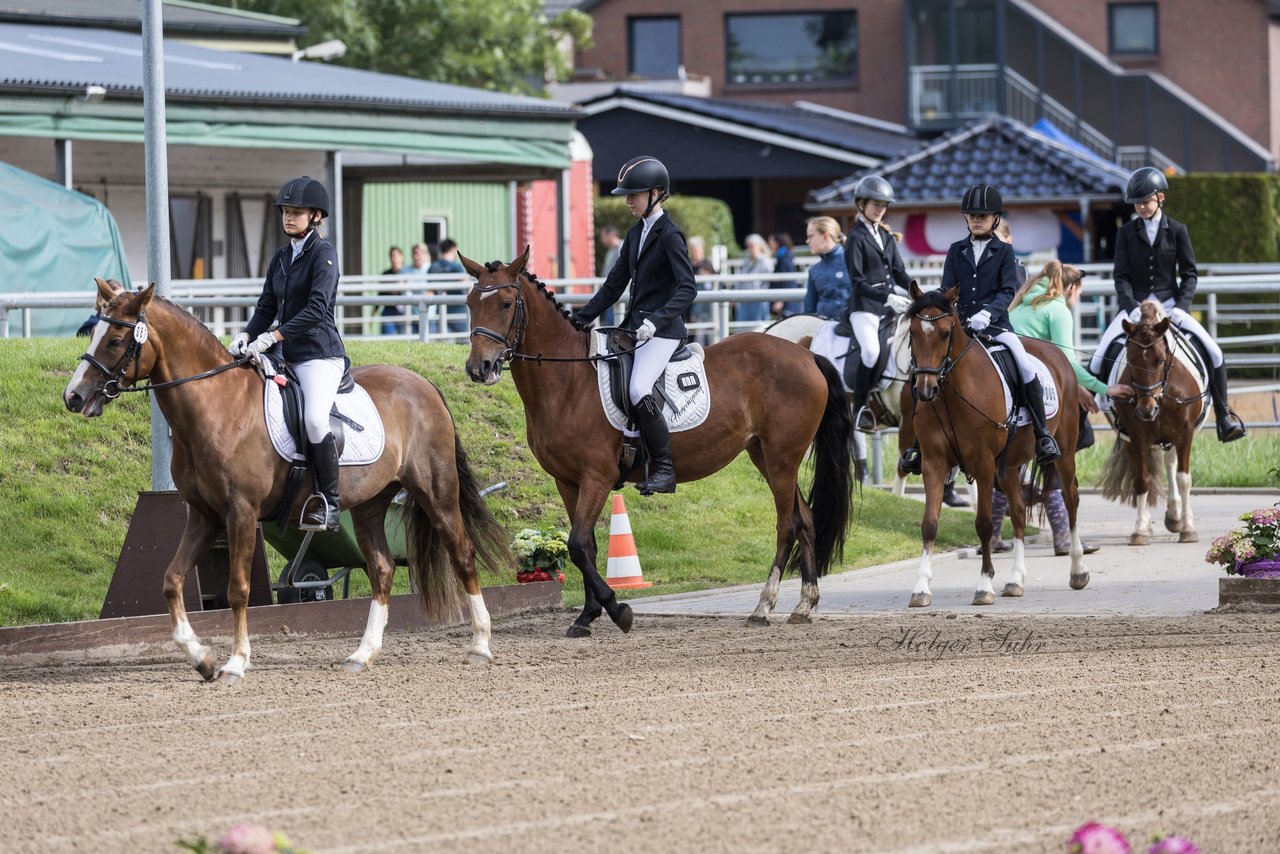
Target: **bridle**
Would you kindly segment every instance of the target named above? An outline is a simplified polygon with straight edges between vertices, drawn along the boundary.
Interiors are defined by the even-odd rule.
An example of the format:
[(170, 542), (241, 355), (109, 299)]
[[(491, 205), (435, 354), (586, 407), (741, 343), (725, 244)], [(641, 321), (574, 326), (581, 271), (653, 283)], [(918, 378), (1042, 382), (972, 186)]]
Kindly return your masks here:
[(108, 368), (89, 351), (79, 357), (108, 377), (100, 392), (107, 400), (113, 400), (128, 392), (142, 392), (171, 387), (212, 376), (245, 365), (253, 357), (247, 355), (199, 374), (159, 383), (149, 383), (145, 385), (137, 385), (138, 377), (136, 370), (129, 386), (122, 386), (121, 381), (128, 370), (130, 362), (137, 362), (143, 347), (149, 339), (149, 327), (143, 310), (135, 323), (99, 314), (98, 321), (133, 330), (128, 349), (114, 370)]
[[(1174, 357), (1173, 352), (1166, 347), (1163, 359), (1163, 371), (1158, 382), (1148, 385), (1136, 383), (1131, 373), (1129, 385), (1139, 393), (1134, 402), (1136, 407), (1138, 400), (1144, 397), (1152, 398), (1155, 407), (1152, 419), (1158, 417), (1173, 363)], [(1159, 336), (1154, 340), (1146, 344), (1136, 341), (1131, 335), (1128, 340), (1128, 345), (1136, 347), (1143, 351), (1147, 351), (1166, 341), (1164, 336)], [(1151, 369), (1134, 365), (1129, 359), (1131, 368), (1150, 372)], [(1187, 402), (1179, 399), (1177, 403), (1182, 404)]]

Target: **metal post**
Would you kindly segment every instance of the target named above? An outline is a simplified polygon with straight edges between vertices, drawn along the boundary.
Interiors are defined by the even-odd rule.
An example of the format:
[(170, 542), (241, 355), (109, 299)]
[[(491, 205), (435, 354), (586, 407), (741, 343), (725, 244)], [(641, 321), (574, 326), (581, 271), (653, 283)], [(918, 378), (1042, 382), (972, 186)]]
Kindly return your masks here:
[(557, 202), (557, 238), (558, 274), (560, 278), (569, 278), (571, 229), (570, 218), (570, 196), (571, 172), (567, 168), (559, 173), (556, 180)]
[(871, 449), (870, 455), (871, 471), (871, 479), (873, 484), (878, 485), (883, 483), (883, 440), (881, 431), (877, 430), (872, 434)]
[(343, 172), (342, 155), (340, 151), (329, 151), (326, 155), (326, 176), (330, 192), (330, 203), (332, 209), (329, 213), (329, 240), (334, 246), (340, 261), (344, 258), (343, 251), (343, 201), (342, 192)]
[[(148, 280), (156, 284), (157, 295), (167, 298), (170, 294), (170, 264), (169, 201), (166, 145), (163, 34), (161, 0), (144, 0), (142, 11), (144, 83), (144, 128), (146, 203), (148, 235)], [(151, 394), (152, 470), (152, 488), (156, 491), (172, 490), (171, 465), (172, 448), (168, 425), (158, 407), (155, 396)]]
[(1080, 212), (1082, 232), (1082, 258), (1084, 264), (1092, 263), (1092, 232), (1090, 216), (1090, 201), (1088, 197), (1081, 197), (1080, 202)]
[(73, 189), (73, 160), (72, 141), (68, 139), (56, 139), (55, 144), (55, 172), (57, 181), (68, 189)]

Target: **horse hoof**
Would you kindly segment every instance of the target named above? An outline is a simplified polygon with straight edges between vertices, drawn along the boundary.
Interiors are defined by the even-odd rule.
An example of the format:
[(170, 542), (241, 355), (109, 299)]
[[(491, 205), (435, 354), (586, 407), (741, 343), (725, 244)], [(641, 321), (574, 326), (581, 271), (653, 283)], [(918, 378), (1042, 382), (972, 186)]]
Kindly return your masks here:
[(341, 665), (341, 669), (349, 673), (362, 673), (372, 668), (367, 664), (354, 659), (346, 659)]
[(1024, 594), (1024, 589), (1023, 585), (1010, 582), (1005, 585), (1001, 595), (1005, 597), (1022, 597)]
[(196, 668), (198, 672), (206, 682), (212, 681), (217, 676), (216, 663), (212, 655), (207, 654), (201, 662)]
[(1139, 534), (1135, 533), (1130, 536), (1129, 541), (1129, 546), (1146, 546), (1150, 544), (1150, 536), (1145, 534)]
[(994, 604), (995, 600), (994, 592), (982, 591), (975, 592), (975, 595), (972, 604), (976, 606), (985, 606)]
[(616, 614), (610, 615), (619, 629), (625, 633), (629, 633), (632, 627), (634, 617), (632, 609), (629, 605), (622, 603), (619, 606)]
[(769, 622), (766, 617), (758, 616), (753, 614), (747, 618), (747, 625), (753, 627), (759, 627), (766, 628), (769, 626)]
[(792, 613), (787, 620), (788, 624), (797, 625), (803, 625), (812, 624), (813, 621), (810, 615), (806, 614)]
[(1170, 516), (1166, 515), (1164, 518), (1164, 523), (1166, 530), (1172, 533), (1179, 533), (1181, 526), (1181, 521), (1179, 516)]
[(1188, 531), (1183, 531), (1179, 533), (1179, 543), (1194, 543), (1199, 542), (1198, 532), (1194, 530), (1190, 530)]
[(1075, 590), (1083, 590), (1088, 584), (1090, 579), (1090, 575), (1087, 571), (1077, 574), (1070, 575), (1070, 587)]
[(223, 670), (217, 674), (217, 681), (222, 684), (229, 686), (237, 684), (241, 680), (241, 676), (232, 672)]
[(931, 594), (927, 593), (913, 593), (908, 606), (914, 608), (921, 607), (930, 607), (932, 599)]
[(491, 665), (493, 660), (492, 657), (475, 651), (469, 651), (465, 658), (465, 663), (469, 665), (484, 666)]
[(582, 638), (589, 637), (592, 633), (591, 629), (586, 626), (582, 626), (575, 623), (570, 626), (565, 635), (568, 638)]

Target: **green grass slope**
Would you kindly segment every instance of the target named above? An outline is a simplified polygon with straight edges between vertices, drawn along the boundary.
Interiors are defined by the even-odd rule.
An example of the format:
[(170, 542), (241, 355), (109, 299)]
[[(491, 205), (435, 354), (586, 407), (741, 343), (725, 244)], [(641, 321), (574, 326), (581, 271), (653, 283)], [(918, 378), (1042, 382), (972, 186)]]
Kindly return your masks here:
[[(150, 488), (149, 407), (145, 395), (127, 395), (108, 406), (102, 418), (88, 419), (65, 412), (60, 396), (84, 347), (83, 339), (0, 340), (0, 625), (64, 621), (97, 617), (139, 492)], [(724, 471), (704, 481), (681, 486), (677, 495), (642, 498), (630, 487), (624, 493), (645, 576), (655, 584), (646, 593), (667, 593), (737, 583), (763, 583), (772, 556), (774, 515), (771, 498), (763, 480), (744, 455)], [(505, 481), (510, 485), (487, 500), (508, 532), (544, 524), (567, 528), (566, 516), (552, 482), (533, 459), (526, 446), (523, 410), (510, 378), (488, 388), (470, 382), (463, 370), (465, 347), (374, 341), (350, 343), (350, 355), (356, 364), (391, 363), (418, 371), (438, 385), (447, 399), (480, 484)], [(845, 567), (861, 567), (918, 554), (920, 504), (869, 489), (857, 499), (845, 554)], [(946, 510), (939, 539), (941, 549), (975, 541), (971, 515)], [(597, 529), (600, 570), (604, 570), (608, 541), (608, 506)], [(571, 567), (566, 585), (566, 600), (581, 603), (581, 579)], [(488, 584), (514, 582), (514, 570), (484, 580)]]

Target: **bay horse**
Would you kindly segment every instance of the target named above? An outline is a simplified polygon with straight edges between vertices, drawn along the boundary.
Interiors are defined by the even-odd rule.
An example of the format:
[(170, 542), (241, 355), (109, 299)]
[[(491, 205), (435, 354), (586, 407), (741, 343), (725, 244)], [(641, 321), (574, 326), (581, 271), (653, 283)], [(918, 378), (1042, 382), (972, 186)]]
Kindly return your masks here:
[[(97, 278), (99, 316), (89, 348), (62, 394), (69, 411), (93, 418), (124, 391), (150, 388), (173, 433), (172, 478), (189, 511), (178, 550), (165, 572), (164, 587), (175, 641), (204, 679), (235, 684), (250, 666), (250, 648), (246, 611), (257, 524), (282, 501), (289, 464), (274, 451), (265, 424), (262, 377), (230, 353), (202, 323), (170, 301), (155, 296), (155, 285), (135, 294)], [(409, 491), (406, 532), (410, 570), (428, 616), (458, 619), (465, 595), (472, 633), (467, 662), (490, 663), (490, 619), (479, 588), (475, 563), (497, 569), (511, 566), (503, 531), (483, 503), (444, 399), (437, 388), (417, 373), (381, 364), (353, 369), (353, 376), (375, 402), (387, 435), (383, 454), (370, 465), (340, 467), (342, 507), (349, 508), (373, 593), (367, 624), (359, 646), (342, 666), (353, 673), (369, 669), (381, 648), (395, 566), (386, 537), (384, 516), (401, 487)], [(226, 527), (230, 572), (228, 595), (234, 626), (234, 650), (221, 669), (190, 626), (183, 598), (183, 580)], [(310, 490), (305, 484), (290, 516), (296, 520)]]
[[(910, 292), (914, 301), (907, 311), (910, 321), (912, 395), (915, 405), (912, 421), (920, 443), (926, 507), (921, 525), (923, 550), (909, 607), (926, 607), (931, 604), (932, 557), (944, 484), (948, 471), (956, 464), (978, 485), (975, 526), (981, 545), (982, 562), (980, 580), (972, 605), (994, 605), (994, 568), (991, 557), (993, 488), (997, 479), (1008, 500), (1015, 538), (1010, 578), (1001, 591), (1004, 597), (1022, 597), (1026, 576), (1024, 531), (1026, 522), (1019, 467), (1034, 457), (1034, 436), (1029, 424), (1010, 435), (1011, 421), (996, 366), (980, 349), (982, 345), (966, 331), (955, 309), (959, 285), (947, 291), (923, 291), (913, 282)], [(1062, 403), (1048, 425), (1063, 454), (1053, 465), (1060, 474), (1071, 534), (1069, 584), (1074, 589), (1083, 589), (1089, 581), (1077, 526), (1078, 492), (1074, 454), (1080, 425), (1077, 415), (1078, 381), (1065, 355), (1051, 342), (1022, 338), (1027, 351), (1047, 365)], [(1003, 451), (1005, 455), (1002, 469), (998, 464)]]
[(1181, 544), (1199, 542), (1190, 502), (1191, 485), (1190, 462), (1193, 439), (1206, 413), (1203, 391), (1192, 372), (1170, 347), (1169, 320), (1162, 306), (1150, 300), (1140, 304), (1140, 317), (1136, 324), (1124, 319), (1126, 365), (1118, 380), (1136, 390), (1132, 399), (1114, 399), (1111, 416), (1117, 427), (1115, 443), (1103, 471), (1102, 487), (1104, 498), (1130, 503), (1137, 507), (1137, 520), (1129, 541), (1131, 545), (1148, 545), (1154, 533), (1148, 508), (1156, 503), (1164, 489), (1159, 474), (1162, 464), (1167, 476), (1167, 503), (1164, 521), (1167, 531), (1178, 533)]
[[(840, 379), (830, 363), (787, 341), (756, 333), (740, 333), (705, 349), (705, 366), (712, 407), (703, 425), (671, 435), (677, 481), (700, 480), (727, 466), (745, 449), (773, 493), (776, 515), (776, 550), (766, 585), (748, 623), (767, 626), (784, 570), (798, 568), (802, 581), (801, 598), (788, 621), (806, 624), (819, 597), (817, 582), (842, 555), (852, 496), (850, 445), (852, 424)], [(603, 609), (624, 633), (632, 628), (632, 608), (619, 601), (597, 570), (596, 522), (618, 476), (622, 433), (611, 425), (601, 405), (596, 368), (589, 355), (590, 332), (575, 325), (550, 291), (525, 270), (529, 248), (508, 265), (495, 261), (483, 265), (459, 256), (467, 272), (478, 280), (466, 298), (472, 325), (466, 371), (473, 381), (493, 385), (507, 364), (524, 407), (528, 445), (539, 463), (554, 479), (570, 520), (569, 553), (584, 578), (585, 605), (566, 633), (570, 637), (585, 637)], [(814, 449), (814, 481), (808, 500), (800, 493), (799, 470), (811, 445)], [(625, 477), (633, 483), (644, 475), (638, 464)]]

